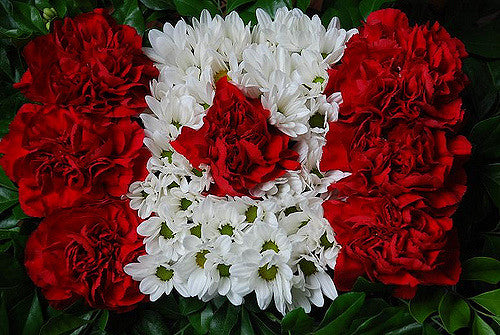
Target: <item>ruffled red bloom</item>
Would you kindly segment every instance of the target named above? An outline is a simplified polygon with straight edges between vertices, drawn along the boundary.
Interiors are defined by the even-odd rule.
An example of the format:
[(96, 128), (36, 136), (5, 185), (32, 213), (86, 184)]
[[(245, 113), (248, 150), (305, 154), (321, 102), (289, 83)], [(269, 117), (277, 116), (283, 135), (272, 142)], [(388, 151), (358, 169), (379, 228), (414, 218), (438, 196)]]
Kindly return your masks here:
[(459, 95), (467, 80), (461, 69), (461, 60), (466, 54), (463, 44), (452, 37), (438, 24), (410, 27), (406, 16), (398, 10), (387, 9), (371, 13), (361, 31), (349, 41), (341, 64), (331, 69), (327, 92), (340, 91), (344, 100), (339, 111), (339, 122), (331, 122), (319, 168), (323, 171), (336, 169), (351, 172), (350, 176), (330, 186), (334, 199), (324, 203), (325, 216), (331, 224), (342, 247), (335, 268), (335, 280), (340, 289), (347, 290), (351, 288), (358, 276), (365, 275), (370, 279), (397, 286), (394, 295), (406, 298), (413, 297), (418, 284), (450, 285), (457, 283), (460, 271), (456, 233), (452, 231), (452, 215), (466, 190), (466, 176), (462, 165), (471, 153), (471, 145), (465, 137), (455, 135), (454, 130), (462, 122), (463, 112)]
[(58, 211), (44, 219), (30, 237), (26, 245), (25, 254), (25, 265), (32, 281), (40, 288), (51, 305), (57, 308), (64, 308), (80, 298), (84, 298), (90, 307), (122, 311), (131, 310), (145, 298), (138, 288), (138, 283), (122, 271), (125, 265), (136, 260), (138, 256), (144, 254), (142, 240), (136, 233), (139, 220), (135, 212), (130, 209), (127, 202), (114, 200)]
[(127, 119), (107, 123), (104, 127), (79, 123), (74, 113), (60, 107), (25, 104), (21, 108), (10, 126), (10, 131), (0, 142), (0, 153), (5, 154), (0, 159), (0, 163), (11, 180), (18, 184), (21, 207), (28, 215), (38, 217), (46, 216), (56, 209), (79, 205), (86, 201), (92, 201), (111, 196), (118, 197), (126, 193), (128, 186), (132, 181), (141, 179), (146, 175), (145, 162), (149, 157), (147, 150), (143, 146), (144, 131), (138, 124)]
[(236, 196), (250, 195), (249, 191), (259, 184), (272, 180), (281, 176), (288, 170), (295, 170), (299, 168), (298, 153), (288, 148), (290, 139), (289, 137), (267, 122), (270, 112), (262, 107), (260, 100), (248, 98), (234, 85), (227, 81), (227, 77), (222, 77), (216, 84), (215, 98), (204, 119), (204, 124), (198, 131), (185, 126), (176, 140), (171, 143), (174, 149), (186, 157), (195, 168), (199, 169), (202, 164), (208, 165), (214, 181), (209, 193), (221, 196), (225, 195)]
[(452, 220), (448, 217), (434, 217), (428, 214), (425, 203), (417, 196), (407, 196), (392, 201), (384, 197), (363, 197), (353, 196), (346, 201), (334, 200), (326, 201), (323, 205), (326, 217), (336, 233), (336, 239), (342, 246), (335, 268), (334, 279), (337, 288), (341, 290), (349, 290), (359, 276), (365, 275), (372, 280), (378, 280), (387, 285), (395, 285), (394, 295), (403, 298), (410, 298), (414, 296), (418, 285), (453, 285), (458, 281), (461, 270), (459, 259), (459, 248), (456, 232), (452, 230)]
[(100, 117), (122, 117), (136, 115), (147, 107), (144, 97), (149, 91), (149, 81), (159, 74), (153, 63), (142, 52), (142, 39), (132, 27), (118, 24), (102, 9), (97, 9), (90, 13), (86, 13), (73, 18), (67, 18), (63, 21), (55, 21), (51, 33), (34, 39), (24, 48), (24, 56), (29, 68), (15, 87), (20, 89), (28, 98), (36, 102), (74, 106), (77, 112)]
[(471, 145), (465, 137), (451, 135), (441, 129), (428, 128), (419, 123), (411, 125), (402, 123), (384, 132), (378, 122), (365, 123), (358, 127), (353, 124), (345, 124), (338, 122), (332, 122), (330, 128), (320, 165), (321, 171), (338, 170), (353, 172), (350, 176), (331, 186), (343, 194), (377, 195), (384, 192), (394, 197), (411, 192), (426, 197), (429, 206), (441, 212), (444, 210), (453, 212), (466, 190), (466, 177), (462, 167), (464, 160), (470, 155)]
[(455, 38), (451, 38), (447, 31), (438, 24), (410, 27), (406, 15), (398, 10), (392, 9), (385, 9), (370, 14), (367, 21), (349, 41), (341, 65), (335, 67), (329, 71), (329, 80), (326, 92), (342, 91), (343, 104), (338, 117), (348, 123), (358, 123), (367, 118), (379, 120), (384, 126), (408, 121), (418, 121), (432, 127), (453, 127), (461, 122), (463, 115), (462, 102), (459, 94), (467, 82), (466, 77), (462, 71), (462, 58), (467, 56), (463, 43)]

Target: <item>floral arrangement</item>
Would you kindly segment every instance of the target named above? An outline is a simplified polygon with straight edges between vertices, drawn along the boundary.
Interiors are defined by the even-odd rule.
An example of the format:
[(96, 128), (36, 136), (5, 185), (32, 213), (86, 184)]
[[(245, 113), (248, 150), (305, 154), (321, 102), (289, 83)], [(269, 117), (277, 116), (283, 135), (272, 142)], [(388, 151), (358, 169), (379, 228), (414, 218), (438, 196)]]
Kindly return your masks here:
[[(495, 286), (500, 280), (500, 262), (493, 257), (476, 257), (463, 262), (463, 229), (457, 221), (462, 199), (475, 190), (474, 176), (466, 173), (477, 137), (476, 127), (491, 128), (495, 137), (498, 116), (481, 122), (472, 130), (472, 145), (463, 130), (470, 118), (464, 91), (477, 80), (465, 71), (470, 49), (438, 23), (411, 24), (405, 12), (393, 8), (377, 9), (365, 0), (359, 3), (358, 15), (365, 11), (365, 20), (352, 18), (349, 26), (343, 12), (334, 7), (322, 16), (305, 14), (310, 2), (300, 8), (253, 6), (238, 14), (234, 0), (223, 3), (228, 15), (215, 15), (211, 4), (189, 5), (174, 1), (176, 9), (193, 20), (175, 19), (151, 27), (144, 42), (138, 14), (144, 5), (157, 20), (162, 1), (145, 1), (92, 10), (59, 20), (72, 6), (45, 6), (42, 13), (49, 30), (28, 42), (22, 51), (27, 68), (13, 85), (25, 98), (0, 142), (1, 185), (19, 199), (6, 201), (2, 211), (10, 210), (14, 224), (0, 222), (0, 238), (6, 262), (21, 257), (28, 284), (41, 290), (28, 298), (30, 311), (20, 332), (7, 293), (1, 293), (0, 315), (8, 321), (2, 331), (27, 334), (142, 333), (251, 333), (276, 334), (276, 320), (282, 332), (297, 334), (406, 333), (451, 333), (468, 326), (477, 334), (490, 334), (498, 330), (498, 290), (472, 289), (481, 293), (468, 299), (455, 289), (464, 280), (474, 280)], [(314, 318), (326, 304), (331, 305), (320, 322)], [(500, 188), (489, 189), (494, 202)], [(135, 324), (128, 330), (127, 317)], [(170, 326), (164, 319), (177, 319)], [(489, 215), (498, 218), (498, 208)], [(6, 283), (13, 278), (8, 269)]]

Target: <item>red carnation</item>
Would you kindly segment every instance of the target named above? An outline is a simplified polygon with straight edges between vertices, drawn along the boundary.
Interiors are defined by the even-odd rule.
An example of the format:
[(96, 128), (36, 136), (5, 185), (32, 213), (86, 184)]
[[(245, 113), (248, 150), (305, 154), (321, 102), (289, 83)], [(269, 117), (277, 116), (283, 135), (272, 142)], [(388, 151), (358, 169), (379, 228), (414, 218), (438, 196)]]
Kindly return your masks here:
[(44, 219), (30, 237), (26, 245), (25, 256), (25, 264), (30, 277), (36, 285), (40, 287), (47, 300), (56, 308), (64, 308), (80, 298), (84, 298), (91, 307), (123, 311), (129, 310), (144, 299), (138, 288), (138, 283), (124, 273), (123, 267), (144, 253), (142, 242), (135, 231), (140, 221), (134, 211), (130, 209), (127, 202), (114, 200), (58, 211)]
[(260, 100), (248, 98), (234, 85), (227, 81), (227, 77), (223, 77), (216, 84), (215, 98), (204, 119), (204, 125), (198, 131), (185, 126), (176, 140), (171, 143), (174, 149), (186, 157), (195, 168), (201, 168), (202, 164), (208, 165), (214, 182), (209, 192), (219, 196), (227, 195), (234, 196), (250, 195), (249, 191), (259, 184), (272, 180), (281, 176), (288, 170), (297, 170), (301, 165), (297, 162), (298, 154), (289, 148), (289, 137), (267, 122), (270, 112), (262, 107)]
[(333, 195), (339, 197), (324, 203), (325, 216), (331, 224), (342, 247), (335, 269), (335, 280), (340, 289), (347, 290), (351, 288), (358, 276), (365, 275), (370, 279), (397, 286), (394, 295), (410, 299), (419, 284), (451, 285), (457, 282), (459, 275), (458, 244), (450, 218), (466, 190), (466, 176), (462, 165), (470, 154), (471, 146), (465, 137), (455, 135), (454, 130), (462, 120), (463, 112), (459, 95), (467, 80), (461, 69), (461, 58), (466, 56), (463, 44), (452, 37), (439, 24), (410, 27), (406, 16), (398, 10), (387, 9), (372, 13), (358, 34), (349, 41), (341, 64), (330, 70), (327, 92), (340, 91), (344, 100), (339, 111), (339, 121), (330, 123), (320, 167), (322, 171), (339, 170), (351, 172), (350, 176), (330, 186)]
[(428, 126), (439, 128), (452, 127), (461, 122), (463, 116), (462, 103), (459, 94), (467, 81), (463, 72), (461, 59), (467, 56), (463, 43), (449, 35), (439, 24), (409, 27), (405, 14), (395, 9), (385, 9), (370, 14), (365, 25), (359, 29), (359, 34), (353, 36), (349, 41), (341, 64), (329, 70), (329, 82), (326, 90), (327, 94), (337, 91), (342, 91), (343, 105), (339, 112), (339, 118), (347, 122), (358, 123), (368, 118), (381, 121), (384, 126), (409, 121), (418, 120)]
[(4, 154), (0, 162), (9, 178), (19, 185), (20, 204), (27, 215), (39, 217), (46, 216), (56, 209), (79, 205), (85, 201), (101, 199), (108, 196), (118, 197), (126, 193), (129, 184), (144, 177), (146, 173), (145, 166), (147, 151), (142, 146), (144, 131), (138, 124), (127, 119), (107, 123), (104, 127), (79, 123), (74, 113), (56, 106), (44, 106), (32, 104), (25, 104), (20, 109), (10, 127), (10, 131), (0, 142), (0, 153)]
[(410, 298), (414, 296), (418, 285), (453, 285), (458, 281), (461, 270), (459, 259), (459, 250), (456, 232), (452, 230), (452, 220), (447, 217), (436, 218), (430, 215), (422, 199), (418, 197), (405, 197), (392, 201), (384, 197), (363, 197), (353, 196), (346, 201), (334, 200), (326, 201), (323, 205), (326, 217), (336, 233), (336, 238), (342, 248), (336, 263), (334, 280), (338, 289), (349, 290), (359, 276), (365, 275), (372, 280), (378, 280), (387, 285), (395, 285), (394, 295), (403, 298)]
[[(429, 198), (428, 203), (439, 210), (456, 208), (466, 189), (466, 178), (462, 168), (463, 160), (470, 155), (471, 145), (465, 137), (450, 135), (445, 130), (428, 128), (419, 123), (411, 125), (405, 123), (401, 123), (392, 128), (385, 130), (381, 127), (379, 122), (364, 123), (358, 127), (353, 124), (346, 124), (332, 121), (320, 165), (321, 170), (340, 170), (352, 172), (350, 176), (331, 186), (345, 194), (355, 193), (364, 195), (386, 193), (394, 197), (405, 193), (412, 192)], [(435, 193), (444, 190), (452, 192), (455, 196), (443, 198), (438, 204), (434, 202)], [(453, 184), (453, 189), (448, 189), (449, 184)]]
[(143, 97), (149, 92), (148, 82), (159, 73), (152, 63), (142, 52), (142, 39), (133, 28), (125, 25), (117, 25), (114, 20), (100, 8), (91, 13), (86, 13), (76, 17), (54, 22), (53, 30), (50, 34), (38, 37), (30, 42), (24, 49), (24, 55), (29, 69), (16, 86), (30, 99), (37, 102), (73, 106), (80, 113), (102, 117), (122, 117), (136, 115), (147, 107)]

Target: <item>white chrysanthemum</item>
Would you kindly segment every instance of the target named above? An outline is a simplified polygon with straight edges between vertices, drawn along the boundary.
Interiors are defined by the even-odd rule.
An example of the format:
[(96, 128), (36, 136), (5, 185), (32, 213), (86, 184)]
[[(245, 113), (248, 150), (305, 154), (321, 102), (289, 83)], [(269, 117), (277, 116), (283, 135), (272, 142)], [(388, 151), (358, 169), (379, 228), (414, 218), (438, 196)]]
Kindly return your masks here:
[(207, 301), (218, 295), (225, 296), (235, 305), (240, 305), (243, 301), (243, 297), (234, 290), (236, 282), (236, 277), (231, 275), (230, 270), (232, 265), (237, 261), (232, 242), (230, 237), (226, 235), (221, 235), (215, 239), (210, 253), (206, 255), (205, 269), (208, 271), (211, 278), (211, 284), (206, 294), (202, 298), (202, 300)]
[(138, 234), (145, 237), (144, 242), (147, 254), (154, 254), (161, 253), (164, 258), (173, 261), (177, 261), (180, 256), (184, 254), (183, 240), (185, 236), (189, 235), (189, 231), (186, 225), (178, 224), (163, 218), (155, 216), (152, 216), (140, 224), (137, 229)]
[(127, 264), (124, 268), (125, 273), (129, 275), (135, 280), (140, 281), (139, 288), (142, 293), (150, 296), (150, 301), (155, 301), (160, 298), (163, 294), (169, 294), (174, 287), (182, 296), (187, 297), (189, 296), (184, 286), (184, 280), (177, 271), (176, 266), (167, 261), (163, 260), (161, 255), (143, 255), (138, 257), (138, 263)]
[(283, 314), (285, 314), (286, 304), (292, 304), (291, 287), (291, 281), (293, 273), (289, 265), (276, 253), (261, 253), (253, 249), (247, 249), (242, 253), (240, 262), (233, 265), (230, 269), (230, 273), (236, 277), (235, 291), (243, 295), (247, 294), (250, 292), (255, 291), (258, 305), (261, 309), (265, 309), (274, 298), (276, 308)]
[(156, 208), (159, 199), (161, 195), (161, 189), (159, 186), (159, 181), (157, 177), (153, 174), (149, 174), (144, 182), (135, 182), (130, 185), (129, 189), (129, 193), (127, 195), (130, 199), (130, 207), (135, 210), (138, 210), (139, 217), (143, 218), (147, 218)]
[[(318, 16), (309, 17), (297, 9), (280, 8), (273, 19), (260, 8), (256, 13), (258, 21), (254, 27), (244, 23), (235, 11), (224, 17), (212, 17), (206, 10), (189, 24), (182, 20), (174, 25), (166, 23), (161, 31), (154, 29), (149, 32), (150, 47), (144, 50), (160, 71), (159, 77), (150, 83), (151, 95), (145, 98), (149, 109), (140, 116), (145, 128), (145, 145), (152, 152), (147, 164), (149, 174), (144, 181), (133, 183), (129, 189), (130, 206), (145, 220), (138, 228), (138, 233), (143, 236), (147, 255), (139, 257), (138, 263), (127, 264), (125, 271), (141, 283), (139, 288), (154, 301), (174, 288), (184, 296), (196, 296), (205, 301), (224, 295), (235, 305), (242, 304), (245, 295), (255, 292), (260, 308), (265, 309), (272, 300), (281, 313), (299, 306), (309, 311), (312, 305), (322, 306), (326, 297), (334, 300), (336, 293), (331, 277), (325, 269), (334, 267), (339, 249), (333, 230), (323, 216), (322, 202), (329, 197), (328, 186), (350, 174), (339, 171), (321, 171), (319, 164), (330, 122), (336, 121), (342, 97), (338, 91), (328, 96), (323, 93), (328, 82), (328, 69), (342, 58), (346, 42), (357, 30), (344, 31), (335, 17), (325, 29)], [(297, 152), (300, 169), (285, 172), (278, 177), (255, 186), (243, 197), (209, 195), (215, 182), (211, 168), (218, 172), (218, 166), (202, 164), (194, 168), (189, 159), (175, 150), (172, 143), (184, 129), (200, 130), (214, 101), (217, 81), (223, 77), (239, 88), (246, 97), (257, 99), (269, 113), (268, 123), (273, 129), (289, 136), (289, 148)]]

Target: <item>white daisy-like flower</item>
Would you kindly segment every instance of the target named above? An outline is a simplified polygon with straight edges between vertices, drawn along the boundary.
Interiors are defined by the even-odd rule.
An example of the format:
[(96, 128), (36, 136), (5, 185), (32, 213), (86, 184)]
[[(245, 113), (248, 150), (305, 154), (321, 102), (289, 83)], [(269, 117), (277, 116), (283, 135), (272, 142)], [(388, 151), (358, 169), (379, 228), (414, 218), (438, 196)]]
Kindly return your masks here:
[[(245, 295), (255, 292), (259, 307), (264, 309), (273, 301), (281, 314), (301, 305), (308, 312), (312, 306), (322, 306), (325, 298), (334, 299), (336, 295), (334, 284), (326, 269), (334, 268), (339, 248), (332, 229), (323, 215), (322, 202), (329, 197), (328, 186), (350, 174), (340, 171), (321, 171), (319, 165), (330, 122), (336, 121), (342, 98), (339, 92), (323, 94), (328, 82), (328, 69), (342, 58), (346, 43), (356, 30), (343, 31), (335, 17), (325, 29), (318, 16), (309, 17), (297, 9), (277, 9), (274, 20), (260, 8), (256, 13), (258, 22), (255, 26), (245, 25), (237, 13), (213, 17), (205, 10), (189, 24), (182, 20), (174, 25), (166, 23), (161, 30), (152, 29), (148, 35), (151, 47), (144, 50), (160, 71), (159, 76), (150, 83), (151, 95), (145, 98), (149, 109), (140, 116), (145, 129), (144, 143), (151, 153), (147, 166), (149, 173), (145, 180), (133, 183), (129, 189), (130, 206), (145, 220), (138, 226), (138, 233), (143, 236), (147, 255), (139, 257), (138, 262), (127, 265), (124, 270), (141, 283), (139, 288), (153, 300), (176, 289), (182, 296), (196, 296), (205, 301), (224, 295), (235, 305), (242, 304)], [(273, 166), (260, 167), (266, 178), (256, 180), (243, 196), (232, 196), (220, 191), (221, 172), (243, 176), (253, 156), (264, 156), (252, 141), (261, 134), (247, 134), (241, 147), (222, 144), (208, 137), (209, 148), (202, 146), (204, 138), (190, 138), (195, 145), (189, 150), (217, 156), (217, 164), (223, 164), (232, 156), (230, 169), (201, 158), (195, 167), (190, 152), (182, 154), (174, 149), (187, 130), (197, 134), (213, 131), (208, 115), (220, 104), (219, 88), (221, 77), (248, 100), (268, 111), (267, 122), (269, 133), (285, 136), (292, 163), (285, 163), (275, 171)], [(224, 143), (243, 142), (243, 137), (230, 126), (224, 133)], [(276, 135), (276, 147), (284, 139)], [(242, 115), (235, 113), (236, 121)]]
[(247, 294), (255, 290), (258, 306), (262, 309), (267, 308), (273, 299), (278, 310), (285, 315), (286, 308), (286, 304), (292, 304), (291, 285), (291, 281), (293, 273), (290, 267), (278, 253), (261, 253), (253, 249), (247, 249), (241, 255), (241, 261), (233, 265), (230, 269), (230, 273), (236, 277), (235, 291), (243, 295)]
[(158, 200), (161, 195), (161, 189), (159, 186), (159, 181), (157, 177), (153, 174), (149, 174), (144, 182), (135, 182), (130, 185), (129, 190), (128, 196), (130, 200), (130, 207), (133, 209), (138, 211), (138, 215), (143, 219), (151, 215), (156, 208)]
[(138, 257), (138, 263), (127, 264), (124, 268), (125, 273), (129, 275), (135, 280), (140, 281), (139, 288), (142, 293), (150, 296), (150, 301), (156, 301), (164, 294), (168, 295), (174, 287), (183, 297), (189, 297), (188, 293), (184, 287), (184, 280), (177, 271), (176, 266), (169, 262), (164, 260), (161, 255), (143, 255)]
[(173, 261), (177, 261), (180, 256), (184, 254), (183, 240), (185, 236), (189, 235), (189, 230), (186, 225), (178, 224), (163, 218), (155, 216), (152, 216), (140, 224), (137, 229), (138, 234), (145, 237), (144, 242), (147, 254), (154, 254), (161, 253), (164, 258)]

